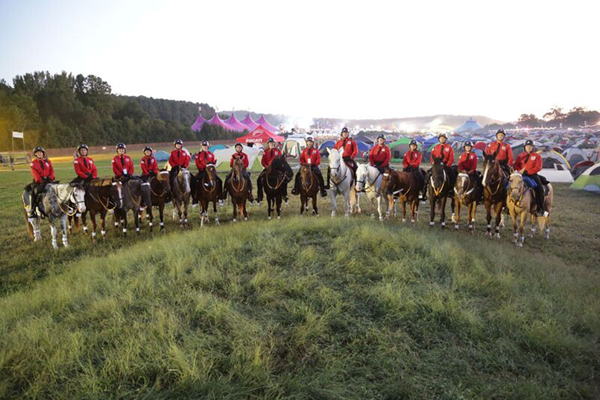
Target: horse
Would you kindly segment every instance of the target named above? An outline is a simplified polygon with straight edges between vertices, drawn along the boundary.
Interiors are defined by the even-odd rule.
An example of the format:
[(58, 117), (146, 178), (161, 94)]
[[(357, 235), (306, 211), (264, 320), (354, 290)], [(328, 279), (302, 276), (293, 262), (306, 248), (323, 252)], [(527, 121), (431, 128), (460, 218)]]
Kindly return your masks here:
[(477, 199), (479, 199), (481, 195), (481, 188), (478, 184), (476, 179), (465, 173), (460, 173), (457, 178), (454, 188), (454, 201), (456, 210), (455, 213), (455, 229), (458, 230), (460, 225), (460, 215), (461, 205), (464, 205), (467, 209), (467, 218), (469, 231), (472, 235), (474, 231), (475, 218), (477, 206)]
[(299, 169), (301, 183), (299, 193), (301, 202), (300, 213), (302, 215), (304, 211), (308, 211), (308, 200), (312, 198), (313, 214), (318, 216), (318, 209), (317, 205), (318, 201), (319, 185), (318, 177), (312, 169), (311, 164), (301, 164)]
[(330, 199), (332, 207), (332, 211), (331, 216), (334, 217), (337, 211), (336, 195), (339, 194), (344, 196), (344, 202), (345, 216), (348, 217), (355, 209), (357, 213), (360, 213), (360, 206), (358, 202), (351, 169), (346, 164), (342, 158), (343, 149), (336, 150), (328, 148), (329, 157), (330, 179), (334, 186), (329, 191)]
[(264, 180), (264, 185), (258, 185), (259, 191), (258, 196), (259, 202), (263, 196), (262, 192), (263, 188), (267, 196), (268, 212), (268, 218), (270, 221), (274, 206), (277, 213), (277, 219), (281, 219), (281, 212), (282, 200), (287, 194), (287, 184), (293, 177), (293, 172), (283, 155), (281, 155), (274, 158), (269, 166), (265, 169)]
[[(100, 213), (101, 221), (101, 234), (103, 239), (105, 239), (106, 233), (106, 216), (109, 211), (113, 211), (117, 208), (122, 207), (123, 199), (123, 194), (122, 183), (118, 181), (114, 182), (110, 179), (93, 179), (87, 188), (85, 196), (86, 212), (82, 213), (81, 218), (84, 232), (87, 236), (88, 228), (86, 222), (86, 217), (89, 212), (92, 223), (92, 231), (91, 235), (92, 241), (95, 241), (97, 225), (96, 220), (96, 214)], [(79, 222), (76, 218), (75, 222), (76, 228)]]
[(135, 230), (138, 235), (140, 232), (140, 212), (143, 208), (144, 205), (151, 204), (151, 195), (149, 185), (144, 185), (144, 183), (141, 179), (133, 178), (122, 183), (123, 194), (121, 207), (116, 208), (114, 213), (115, 221), (115, 227), (118, 227), (119, 221), (122, 228), (123, 237), (125, 237), (127, 232), (127, 212), (132, 209), (134, 216)]
[(191, 172), (186, 168), (181, 168), (179, 172), (173, 181), (173, 184), (171, 188), (172, 198), (173, 204), (179, 217), (180, 227), (188, 227), (188, 209), (191, 192)]
[(406, 222), (406, 205), (409, 204), (411, 213), (411, 223), (418, 221), (419, 195), (423, 186), (423, 182), (416, 177), (414, 173), (410, 172), (390, 170), (383, 174), (380, 191), (382, 195), (387, 195), (388, 201), (388, 209), (386, 213), (386, 217), (395, 216), (395, 198), (398, 197), (402, 205), (402, 222)]
[(525, 239), (524, 234), (524, 229), (528, 213), (531, 217), (531, 230), (530, 237), (534, 237), (536, 230), (536, 219), (539, 219), (539, 225), (541, 231), (545, 228), (546, 239), (550, 238), (550, 213), (552, 208), (553, 200), (553, 188), (551, 184), (547, 185), (548, 191), (544, 201), (544, 207), (548, 214), (547, 216), (537, 217), (535, 213), (537, 208), (537, 204), (534, 198), (534, 190), (526, 185), (522, 176), (518, 171), (511, 174), (509, 181), (509, 190), (507, 195), (506, 204), (513, 222), (513, 242), (517, 247), (522, 247)]
[(197, 183), (196, 190), (196, 195), (200, 204), (200, 209), (199, 211), (200, 215), (201, 227), (203, 227), (205, 222), (208, 223), (210, 222), (208, 215), (209, 205), (211, 201), (213, 204), (213, 211), (215, 214), (215, 225), (219, 225), (219, 221), (217, 213), (217, 204), (220, 198), (222, 191), (220, 180), (218, 180), (216, 169), (213, 163), (209, 163), (206, 167), (203, 178)]
[(379, 220), (383, 222), (383, 216), (381, 206), (382, 196), (380, 190), (382, 179), (382, 173), (376, 168), (367, 164), (358, 164), (356, 175), (357, 175), (355, 189), (356, 193), (360, 193), (362, 192), (366, 193), (367, 198), (370, 202), (371, 208), (371, 218), (375, 218), (375, 214), (374, 210), (376, 201), (377, 205), (376, 205), (379, 216)]
[(168, 194), (171, 192), (171, 186), (169, 176), (169, 172), (162, 168), (157, 175), (149, 178), (147, 182), (149, 184), (151, 195), (151, 203), (146, 205), (146, 210), (149, 222), (150, 231), (152, 232), (153, 228), (153, 207), (158, 207), (159, 211), (160, 224), (160, 231), (165, 232), (164, 219), (164, 210)]
[(246, 202), (248, 198), (247, 182), (242, 173), (244, 167), (242, 159), (236, 158), (233, 163), (233, 166), (231, 172), (231, 178), (228, 180), (226, 189), (230, 195), (233, 207), (233, 222), (237, 222), (238, 213), (244, 215), (244, 220), (248, 220), (248, 213), (246, 209)]
[(430, 220), (429, 224), (431, 228), (436, 224), (434, 223), (436, 205), (438, 205), (440, 214), (440, 225), (443, 230), (445, 227), (445, 209), (447, 198), (451, 197), (451, 207), (453, 215), (455, 208), (454, 199), (451, 195), (454, 183), (449, 175), (448, 177), (451, 168), (446, 166), (442, 161), (442, 157), (433, 157), (434, 162), (432, 166), (429, 189), (430, 211)]
[[(67, 234), (67, 217), (76, 213), (83, 213), (86, 211), (85, 198), (85, 190), (82, 185), (61, 184), (57, 183), (51, 183), (46, 186), (46, 190), (42, 195), (42, 199), (40, 207), (42, 211), (48, 218), (50, 224), (52, 239), (52, 247), (56, 250), (59, 248), (57, 240), (57, 229), (55, 225), (55, 220), (59, 219), (62, 232), (62, 243), (65, 248), (69, 246)], [(31, 217), (31, 206), (29, 197), (25, 191), (22, 196), (22, 199), (26, 214), (28, 231), (29, 235), (36, 241), (41, 240), (40, 224), (39, 217), (35, 218)]]
[(491, 224), (492, 214), (493, 209), (495, 216), (495, 233), (493, 237), (500, 238), (500, 228), (503, 224), (503, 218), (502, 211), (506, 206), (506, 193), (507, 179), (504, 174), (500, 165), (500, 162), (496, 160), (495, 155), (487, 154), (484, 157), (482, 182), (483, 190), (484, 205), (486, 209), (486, 215), (487, 227), (486, 236), (492, 237)]

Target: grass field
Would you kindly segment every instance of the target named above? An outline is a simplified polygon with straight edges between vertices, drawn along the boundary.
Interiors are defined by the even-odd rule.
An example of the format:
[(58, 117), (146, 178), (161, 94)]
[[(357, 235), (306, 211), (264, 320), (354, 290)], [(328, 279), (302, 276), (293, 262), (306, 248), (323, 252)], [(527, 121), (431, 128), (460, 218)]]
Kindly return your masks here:
[[(320, 201), (322, 217), (298, 217), (299, 201), (293, 197), (281, 220), (266, 221), (266, 207), (250, 207), (250, 222), (231, 224), (231, 206), (220, 210), (222, 226), (200, 229), (195, 207), (191, 230), (183, 231), (169, 219), (166, 234), (131, 236), (124, 241), (112, 229), (107, 240), (96, 245), (80, 233), (71, 237), (71, 248), (52, 251), (47, 226), (43, 227), (44, 243), (32, 243), (27, 237), (20, 202), (21, 189), (30, 180), (29, 171), (0, 172), (0, 353), (0, 397), (184, 397), (443, 398), (596, 398), (600, 397), (600, 237), (599, 196), (569, 190), (566, 185), (557, 185), (550, 242), (539, 236), (526, 240), (524, 249), (514, 248), (508, 228), (500, 240), (485, 239), (482, 209), (478, 213), (476, 235), (427, 227), (427, 205), (421, 205), (421, 220), (414, 226), (393, 220), (381, 223), (364, 216), (330, 218), (328, 200)], [(68, 180), (73, 177), (71, 163), (56, 163), (57, 179)], [(109, 175), (109, 161), (99, 161), (100, 175)]]

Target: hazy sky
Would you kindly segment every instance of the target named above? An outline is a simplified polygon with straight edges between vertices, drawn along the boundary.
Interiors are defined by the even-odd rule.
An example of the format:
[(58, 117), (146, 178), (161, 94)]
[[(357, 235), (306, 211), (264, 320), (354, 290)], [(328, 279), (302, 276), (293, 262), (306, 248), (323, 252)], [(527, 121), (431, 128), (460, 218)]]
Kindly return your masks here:
[(0, 0), (0, 77), (10, 82), (15, 75), (38, 70), (59, 71), (98, 75), (110, 83), (115, 93), (205, 102), (221, 110), (240, 109), (308, 117), (371, 118), (421, 116), (441, 113), (479, 115), (513, 121), (523, 112), (542, 114), (555, 104), (567, 108), (578, 105), (600, 110), (600, 30), (600, 1), (408, 1), (205, 1), (48, 1)]

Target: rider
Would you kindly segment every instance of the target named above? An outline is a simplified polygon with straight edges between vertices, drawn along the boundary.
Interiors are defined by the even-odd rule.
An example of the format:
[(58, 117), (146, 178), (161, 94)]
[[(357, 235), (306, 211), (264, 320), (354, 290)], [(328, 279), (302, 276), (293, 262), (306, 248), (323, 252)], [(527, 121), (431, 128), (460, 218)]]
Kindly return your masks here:
[(496, 133), (496, 141), (490, 143), (486, 146), (485, 150), (485, 154), (490, 155), (495, 155), (495, 159), (499, 162), (502, 169), (506, 174), (506, 175), (510, 175), (510, 167), (513, 166), (513, 153), (512, 149), (510, 145), (504, 142), (505, 137), (505, 133), (503, 129), (498, 129)]
[[(356, 143), (353, 139), (349, 137), (349, 133), (348, 128), (344, 127), (341, 132), (341, 139), (338, 140), (334, 146), (335, 150), (343, 149), (343, 152), (342, 156), (344, 161), (352, 170), (354, 182), (356, 179), (356, 174), (357, 166), (354, 160), (358, 153), (358, 147)], [(328, 168), (327, 175), (327, 184), (325, 188), (328, 189), (330, 188), (330, 168)]]
[(422, 159), (422, 155), (418, 149), (418, 145), (417, 141), (413, 139), (409, 145), (409, 151), (404, 155), (403, 160), (403, 172), (410, 172), (414, 174), (418, 181), (423, 187), (420, 197), (422, 200), (426, 200), (426, 185), (424, 185), (424, 177), (422, 172), (420, 166)]
[(33, 182), (29, 184), (24, 188), (30, 196), (31, 213), (30, 218), (36, 218), (37, 214), (36, 210), (38, 209), (39, 196), (44, 192), (47, 184), (53, 182), (55, 178), (54, 171), (51, 161), (46, 156), (45, 150), (41, 147), (37, 147), (33, 149), (33, 153), (36, 158), (30, 163), (31, 171), (33, 178)]
[(378, 169), (381, 174), (382, 174), (389, 169), (389, 163), (391, 159), (391, 152), (389, 148), (385, 143), (385, 137), (382, 133), (377, 138), (377, 143), (372, 148), (369, 155), (369, 159), (370, 165)]
[[(442, 162), (447, 168), (448, 173), (451, 174), (448, 179), (452, 185), (454, 182), (454, 176), (452, 168), (454, 161), (454, 153), (453, 149), (451, 145), (447, 143), (447, 135), (444, 133), (440, 133), (438, 136), (439, 143), (435, 145), (431, 153), (430, 162), (431, 160), (432, 166), (435, 158), (442, 158)], [(431, 169), (427, 174), (425, 191), (427, 190), (427, 186), (431, 176)]]
[[(252, 194), (252, 184), (250, 176), (247, 170), (249, 164), (249, 160), (247, 155), (243, 152), (243, 148), (242, 144), (238, 142), (234, 145), (235, 151), (231, 157), (230, 163), (230, 167), (233, 168), (234, 161), (237, 159), (241, 159), (243, 161), (243, 165), (242, 176), (246, 179), (247, 183), (248, 198), (251, 204), (254, 200)], [(232, 171), (226, 177), (225, 184), (226, 188), (230, 179), (231, 179)], [(226, 196), (226, 191), (224, 191), (224, 196)]]
[(525, 152), (519, 154), (514, 164), (514, 169), (523, 175), (528, 177), (535, 181), (536, 185), (535, 190), (537, 205), (537, 213), (542, 213), (547, 216), (547, 210), (544, 209), (544, 191), (540, 177), (538, 173), (542, 168), (543, 161), (541, 155), (538, 153), (533, 151), (534, 147), (534, 144), (532, 140), (527, 140), (525, 143)]
[(97, 178), (97, 169), (92, 158), (88, 157), (88, 153), (89, 149), (86, 144), (80, 144), (77, 149), (78, 157), (74, 161), (74, 167), (77, 177), (70, 183), (79, 183), (85, 186), (89, 185), (90, 181)]
[[(325, 189), (324, 180), (321, 171), (319, 167), (321, 160), (320, 152), (314, 146), (314, 140), (312, 137), (308, 137), (306, 140), (307, 147), (303, 150), (300, 156), (300, 164), (307, 164), (311, 166), (311, 170), (315, 173), (319, 182), (319, 185), (322, 197), (326, 197), (327, 193)], [(298, 195), (300, 190), (300, 180), (301, 176), (300, 171), (296, 174), (294, 187), (291, 194)]]
[(195, 163), (198, 171), (196, 178), (199, 183), (203, 177), (205, 173), (206, 168), (208, 164), (216, 164), (216, 159), (213, 153), (209, 149), (209, 141), (203, 141), (201, 145), (201, 151), (198, 152), (195, 159)]
[(115, 176), (115, 180), (119, 180), (123, 182), (127, 181), (132, 177), (134, 170), (134, 165), (131, 157), (126, 154), (126, 147), (124, 143), (118, 143), (116, 146), (117, 155), (115, 155), (112, 161), (112, 168)]
[(469, 177), (474, 178), (479, 185), (479, 187), (483, 187), (482, 186), (481, 176), (477, 172), (477, 165), (478, 159), (477, 155), (473, 151), (473, 145), (471, 141), (466, 141), (464, 144), (464, 148), (465, 152), (461, 154), (458, 164), (458, 171), (461, 173), (466, 173)]
[(158, 175), (159, 171), (157, 162), (156, 158), (152, 154), (153, 150), (150, 146), (146, 146), (143, 151), (144, 155), (140, 161), (140, 165), (142, 170), (142, 174), (141, 178), (146, 182), (151, 177)]
[(177, 175), (182, 168), (188, 168), (190, 160), (190, 156), (183, 148), (183, 142), (181, 139), (177, 139), (174, 141), (174, 145), (175, 149), (171, 153), (168, 161), (171, 167), (170, 174), (170, 182), (173, 187), (174, 180)]

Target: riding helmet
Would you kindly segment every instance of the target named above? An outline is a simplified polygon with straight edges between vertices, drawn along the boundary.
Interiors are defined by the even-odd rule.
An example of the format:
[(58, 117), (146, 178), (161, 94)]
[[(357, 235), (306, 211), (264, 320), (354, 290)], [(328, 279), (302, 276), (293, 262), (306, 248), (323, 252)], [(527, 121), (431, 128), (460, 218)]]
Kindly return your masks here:
[(143, 149), (144, 154), (146, 151), (151, 151), (151, 152), (153, 151), (152, 147), (148, 146), (144, 146), (146, 147)]
[(467, 147), (468, 146), (473, 147), (473, 143), (470, 141), (466, 141), (463, 146), (463, 147)]
[(116, 146), (117, 151), (119, 149), (127, 150), (126, 149), (126, 145), (123, 143), (118, 143)]
[(413, 140), (410, 141), (409, 146), (412, 145), (418, 146), (418, 142), (417, 141), (413, 139)]
[(273, 138), (269, 138), (267, 142), (268, 143), (275, 143), (275, 140)]
[(33, 153), (34, 155), (38, 152), (40, 151), (44, 153), (44, 157), (46, 154), (45, 149), (42, 147), (38, 146), (33, 149)]
[(183, 141), (181, 139), (177, 139), (175, 140), (173, 145), (175, 146), (175, 145), (179, 144), (183, 146)]
[(529, 145), (534, 146), (534, 142), (532, 140), (528, 139), (525, 143), (524, 146), (528, 146)]
[(208, 147), (209, 146), (209, 142), (207, 141), (203, 141), (201, 145), (203, 146), (207, 146)]
[(310, 136), (306, 138), (306, 142), (310, 142), (309, 141), (313, 143), (314, 143), (314, 140), (312, 136)]
[(239, 146), (243, 147), (242, 143), (238, 142), (236, 142), (234, 146), (234, 148), (238, 146)]
[(441, 133), (438, 135), (438, 139), (442, 137), (446, 138), (446, 139), (448, 138), (446, 134), (447, 133)]
[(502, 134), (506, 136), (504, 129), (500, 128), (501, 129), (498, 129), (495, 135), (497, 136), (498, 134)]
[(379, 134), (377, 137), (377, 139), (385, 139), (385, 136), (383, 134)]
[(81, 149), (85, 149), (89, 151), (89, 149), (87, 145), (85, 144), (80, 144), (77, 149), (78, 153)]
[(346, 128), (348, 127), (344, 127), (341, 132), (342, 133), (346, 133), (344, 132), (349, 133), (348, 129)]

